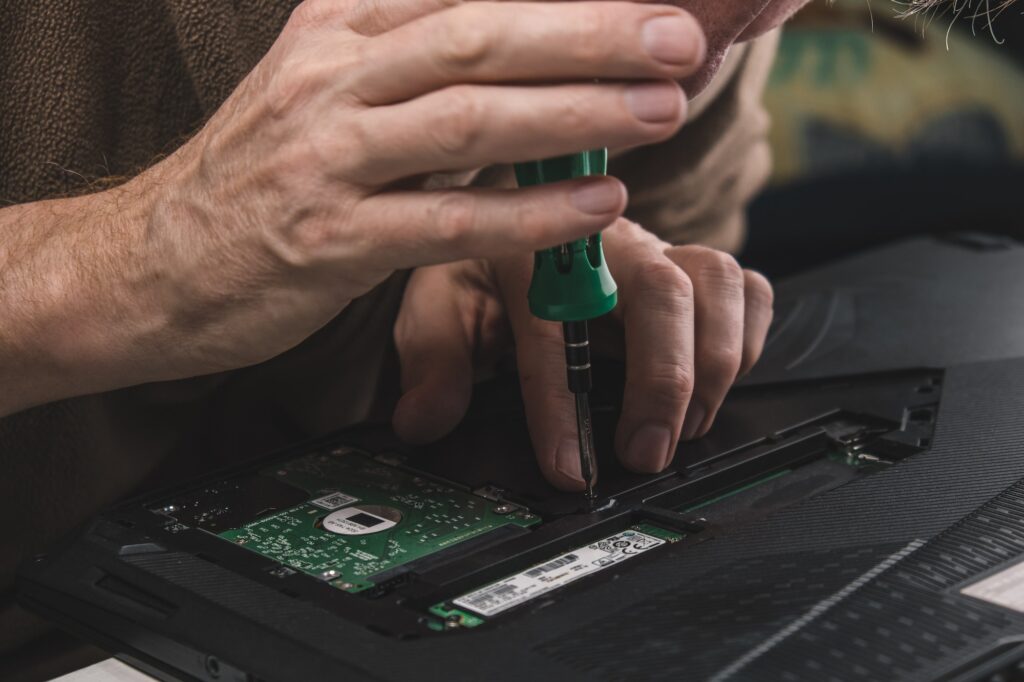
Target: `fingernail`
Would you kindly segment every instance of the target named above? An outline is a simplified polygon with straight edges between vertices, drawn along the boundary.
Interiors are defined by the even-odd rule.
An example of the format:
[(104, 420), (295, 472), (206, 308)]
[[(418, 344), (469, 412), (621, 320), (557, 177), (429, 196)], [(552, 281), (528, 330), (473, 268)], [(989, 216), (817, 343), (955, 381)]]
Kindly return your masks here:
[(665, 82), (635, 84), (628, 87), (625, 95), (627, 107), (637, 119), (645, 122), (658, 123), (673, 121), (679, 117), (682, 106), (682, 99), (681, 92), (678, 87), (671, 83)]
[(695, 438), (706, 416), (706, 410), (700, 405), (695, 403), (691, 403), (688, 409), (685, 417), (681, 436), (683, 440), (691, 440)]
[(583, 483), (579, 457), (579, 446), (575, 439), (567, 439), (561, 443), (556, 453), (556, 457), (555, 468), (565, 476), (575, 481)]
[(581, 212), (593, 215), (601, 215), (611, 213), (618, 210), (622, 203), (622, 187), (616, 182), (604, 179), (588, 182), (577, 188), (571, 193), (571, 202)]
[(677, 15), (657, 17), (647, 21), (642, 28), (642, 38), (644, 47), (650, 56), (659, 61), (674, 65), (683, 65), (695, 63), (699, 60), (702, 49), (701, 34), (696, 30), (693, 22)]
[(669, 449), (672, 438), (668, 429), (660, 425), (648, 424), (638, 428), (629, 439), (624, 457), (628, 466), (637, 471), (656, 473), (664, 469), (669, 459)]

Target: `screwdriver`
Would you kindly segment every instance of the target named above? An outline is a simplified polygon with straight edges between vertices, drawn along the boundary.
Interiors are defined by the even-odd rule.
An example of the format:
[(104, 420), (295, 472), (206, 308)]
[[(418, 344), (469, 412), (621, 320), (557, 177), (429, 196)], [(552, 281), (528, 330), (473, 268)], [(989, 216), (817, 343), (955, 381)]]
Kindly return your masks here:
[[(596, 497), (594, 486), (596, 463), (589, 395), (592, 385), (588, 321), (610, 312), (617, 303), (617, 286), (605, 262), (600, 232), (588, 237), (534, 253), (534, 266), (528, 297), (530, 312), (538, 318), (562, 323), (569, 391), (574, 394), (581, 471), (586, 487), (586, 498), (591, 504)], [(524, 187), (607, 173), (608, 149), (598, 149), (549, 159), (516, 164), (515, 170), (518, 186)]]

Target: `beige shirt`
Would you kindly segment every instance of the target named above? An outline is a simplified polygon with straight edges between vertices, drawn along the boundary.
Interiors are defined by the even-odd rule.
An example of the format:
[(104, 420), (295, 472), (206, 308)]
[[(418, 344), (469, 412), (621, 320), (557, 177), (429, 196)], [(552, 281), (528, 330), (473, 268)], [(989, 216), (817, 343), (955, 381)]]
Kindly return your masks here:
[[(28, 410), (0, 421), (0, 588), (3, 592), (0, 621), (0, 678), (18, 650), (47, 627), (12, 605), (12, 582), (16, 565), (115, 500), (141, 488), (162, 485), (369, 417), (387, 419), (398, 378), (389, 340), (405, 277), (396, 276), (347, 308), (339, 318), (292, 351), (259, 366), (223, 374), (72, 399)], [(268, 48), (294, 5), (293, 0), (54, 0), (42, 6), (30, 2), (0, 4), (0, 180), (0, 202), (17, 203), (90, 190), (94, 178), (131, 175), (177, 145), (212, 112)], [(767, 117), (759, 102), (778, 37), (772, 34), (734, 50), (711, 87), (692, 102), (689, 122), (675, 138), (656, 146), (631, 150), (612, 159), (611, 172), (624, 180), (632, 193), (628, 215), (671, 242), (696, 241), (736, 250), (743, 239), (743, 206), (768, 175)], [(490, 168), (472, 180), (492, 183), (508, 174)], [(438, 178), (437, 183), (465, 182), (467, 178)]]

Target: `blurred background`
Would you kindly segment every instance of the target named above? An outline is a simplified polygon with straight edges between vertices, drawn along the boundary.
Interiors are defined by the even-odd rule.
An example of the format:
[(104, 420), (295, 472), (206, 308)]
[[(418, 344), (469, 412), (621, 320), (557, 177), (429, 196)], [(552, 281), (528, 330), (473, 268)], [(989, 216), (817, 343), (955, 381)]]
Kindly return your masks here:
[(749, 239), (740, 260), (777, 278), (875, 245), (917, 234), (959, 231), (995, 232), (1024, 238), (1024, 2), (1009, 8), (991, 24), (982, 16), (970, 18), (986, 0), (974, 0), (955, 22), (951, 12), (930, 18), (897, 16), (903, 6), (890, 0), (841, 0), (811, 3), (786, 27), (766, 98), (773, 120), (771, 136), (775, 167), (770, 186), (749, 209)]

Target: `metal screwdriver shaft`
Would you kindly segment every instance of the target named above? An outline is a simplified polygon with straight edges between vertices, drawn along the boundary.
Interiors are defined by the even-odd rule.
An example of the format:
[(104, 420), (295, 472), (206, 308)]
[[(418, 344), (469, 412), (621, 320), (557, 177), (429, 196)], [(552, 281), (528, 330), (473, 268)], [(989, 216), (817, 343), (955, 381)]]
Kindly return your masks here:
[[(589, 398), (592, 383), (589, 341), (588, 321), (610, 312), (617, 304), (617, 287), (605, 263), (600, 234), (595, 235), (536, 253), (533, 274), (528, 296), (531, 313), (542, 319), (563, 322), (568, 385), (575, 398), (581, 476), (585, 484), (588, 503), (595, 499), (594, 483), (596, 472), (595, 450)], [(516, 164), (515, 169), (518, 184), (523, 187), (607, 173), (607, 150), (600, 149), (546, 160)]]
[(581, 474), (585, 484), (585, 497), (590, 503), (596, 499), (594, 485), (596, 470), (596, 465), (590, 409), (589, 397), (587, 393), (577, 393), (575, 397), (575, 403), (581, 463)]
[(581, 475), (586, 486), (585, 494), (588, 500), (595, 499), (594, 485), (596, 464), (593, 433), (589, 399), (592, 382), (588, 326), (587, 321), (563, 321), (563, 328), (568, 384), (570, 391), (574, 394), (577, 426)]

